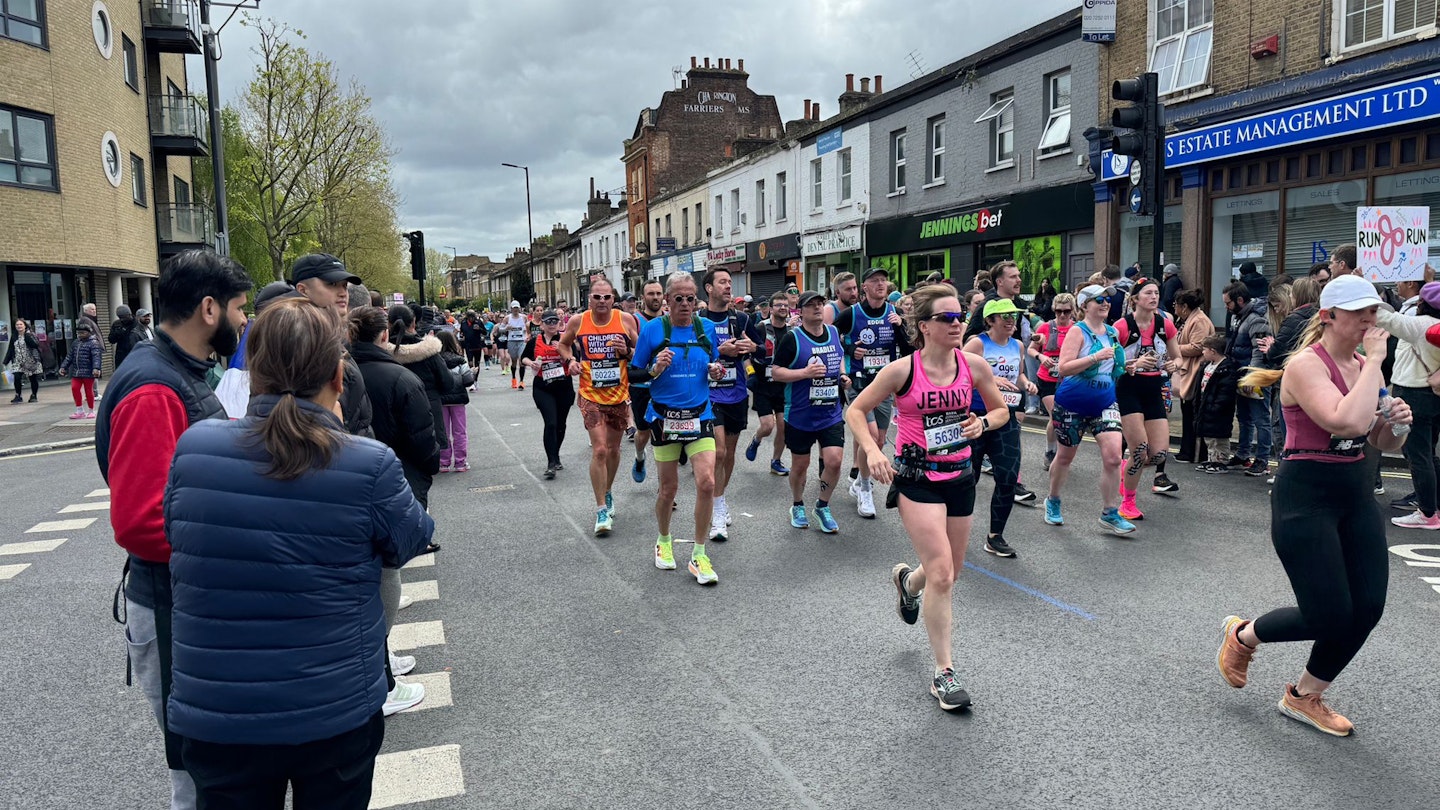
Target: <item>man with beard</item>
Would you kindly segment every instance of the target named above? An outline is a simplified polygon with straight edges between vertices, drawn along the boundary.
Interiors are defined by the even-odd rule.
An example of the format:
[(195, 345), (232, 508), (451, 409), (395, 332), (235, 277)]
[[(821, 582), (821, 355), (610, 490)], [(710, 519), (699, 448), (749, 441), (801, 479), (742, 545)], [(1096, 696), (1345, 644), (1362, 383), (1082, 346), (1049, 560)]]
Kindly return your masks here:
[(170, 546), (165, 532), (163, 501), (170, 466), (179, 437), (189, 426), (203, 419), (225, 419), (224, 409), (205, 380), (212, 366), (209, 355), (228, 356), (235, 352), (245, 317), (242, 308), (252, 284), (243, 266), (214, 252), (194, 250), (170, 258), (161, 269), (156, 295), (163, 323), (154, 340), (137, 345), (111, 380), (99, 409), (96, 427), (96, 454), (101, 473), (112, 489), (110, 518), (116, 542), (129, 553), (122, 576), (125, 609), (116, 604), (116, 618), (123, 616), (131, 666), (165, 736), (166, 759), (171, 770), (172, 810), (196, 807), (195, 785), (180, 762), (179, 740), (167, 730), (166, 716), (171, 677), (171, 611)]
[(833, 325), (839, 317), (859, 300), (859, 287), (854, 273), (848, 272), (841, 272), (834, 277), (832, 284), (834, 299), (827, 304), (824, 309), (824, 325)]

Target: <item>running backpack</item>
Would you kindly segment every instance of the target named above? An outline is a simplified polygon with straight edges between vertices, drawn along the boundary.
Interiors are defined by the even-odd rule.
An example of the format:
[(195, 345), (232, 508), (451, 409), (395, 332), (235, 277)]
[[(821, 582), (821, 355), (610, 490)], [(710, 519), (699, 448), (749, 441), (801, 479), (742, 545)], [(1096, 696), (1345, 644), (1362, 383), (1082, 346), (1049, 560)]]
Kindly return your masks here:
[(674, 345), (678, 345), (682, 347), (699, 346), (705, 349), (708, 356), (712, 351), (712, 345), (708, 335), (703, 329), (697, 316), (692, 322), (692, 326), (696, 339), (693, 343), (689, 342), (678, 344), (672, 344), (671, 338), (673, 325), (668, 315), (662, 318), (663, 339), (655, 350), (655, 355)]
[[(1133, 313), (1127, 313), (1124, 317), (1127, 327), (1127, 335), (1128, 339), (1125, 345), (1127, 347), (1141, 340), (1140, 329)], [(1158, 322), (1155, 326), (1155, 343), (1163, 342), (1167, 321), (1167, 315), (1163, 312), (1157, 311), (1155, 316)]]

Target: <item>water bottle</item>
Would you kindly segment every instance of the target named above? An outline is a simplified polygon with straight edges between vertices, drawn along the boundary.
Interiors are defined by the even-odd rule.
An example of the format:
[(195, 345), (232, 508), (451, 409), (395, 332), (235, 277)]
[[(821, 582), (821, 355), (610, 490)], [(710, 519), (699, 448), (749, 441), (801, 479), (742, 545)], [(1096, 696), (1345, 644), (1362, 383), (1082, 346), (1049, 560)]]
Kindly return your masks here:
[[(1380, 402), (1381, 413), (1387, 420), (1389, 419), (1394, 400), (1387, 392), (1382, 391), (1382, 396)], [(1402, 437), (1407, 435), (1411, 430), (1411, 425), (1407, 424), (1398, 424), (1390, 423), (1390, 430), (1395, 437)]]

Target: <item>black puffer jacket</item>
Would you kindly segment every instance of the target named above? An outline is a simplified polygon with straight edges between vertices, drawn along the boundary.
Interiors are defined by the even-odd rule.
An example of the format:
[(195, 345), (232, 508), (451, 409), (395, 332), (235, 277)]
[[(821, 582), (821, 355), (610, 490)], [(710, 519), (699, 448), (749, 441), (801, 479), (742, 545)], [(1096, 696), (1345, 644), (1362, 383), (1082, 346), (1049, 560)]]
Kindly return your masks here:
[(448, 446), (443, 418), (443, 398), (452, 393), (455, 387), (454, 380), (441, 356), (441, 342), (433, 335), (406, 334), (401, 336), (393, 349), (395, 359), (418, 377), (430, 401), (435, 433), (443, 450)]
[(137, 322), (132, 318), (113, 321), (108, 338), (108, 342), (114, 345), (114, 367), (118, 369), (135, 345), (143, 341), (144, 337), (137, 328)]
[(368, 394), (365, 380), (357, 363), (352, 356), (346, 359), (343, 382), (344, 386), (340, 401), (346, 431), (352, 435), (375, 439), (373, 427), (373, 408)]
[[(470, 399), (466, 388), (463, 384), (453, 386), (450, 392), (442, 395), (442, 404), (446, 406), (459, 405), (469, 405)], [(468, 361), (460, 355), (442, 350), (441, 357), (450, 373), (452, 384), (454, 380), (454, 370), (458, 368), (465, 369), (468, 365)]]
[(373, 409), (373, 431), (376, 439), (393, 449), (403, 466), (406, 478), (418, 496), (423, 502), (422, 489), (428, 494), (429, 482), (439, 469), (439, 448), (427, 392), (416, 375), (401, 365), (387, 349), (371, 343), (355, 343), (350, 351), (357, 364)]
[(1237, 387), (1241, 375), (1239, 366), (1231, 358), (1227, 357), (1222, 360), (1201, 392), (1196, 417), (1196, 434), (1203, 438), (1228, 438), (1232, 435), (1238, 394)]

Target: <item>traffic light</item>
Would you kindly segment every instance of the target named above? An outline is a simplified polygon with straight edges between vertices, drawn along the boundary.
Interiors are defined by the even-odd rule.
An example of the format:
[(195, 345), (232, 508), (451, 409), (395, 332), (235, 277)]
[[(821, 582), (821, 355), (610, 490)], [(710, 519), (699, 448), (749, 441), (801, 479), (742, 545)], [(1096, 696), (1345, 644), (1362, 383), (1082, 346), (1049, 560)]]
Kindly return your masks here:
[(1112, 86), (1111, 96), (1113, 100), (1131, 102), (1130, 106), (1118, 107), (1113, 110), (1111, 123), (1116, 130), (1129, 130), (1115, 134), (1111, 141), (1111, 148), (1114, 153), (1129, 156), (1139, 163), (1142, 176), (1136, 187), (1141, 193), (1141, 209), (1138, 213), (1148, 215), (1161, 203), (1158, 199), (1164, 172), (1163, 135), (1163, 108), (1159, 101), (1158, 74), (1150, 72), (1135, 78), (1116, 80)]
[(426, 278), (426, 255), (423, 231), (405, 232), (404, 237), (410, 242), (410, 255), (412, 271), (412, 279), (423, 282)]

